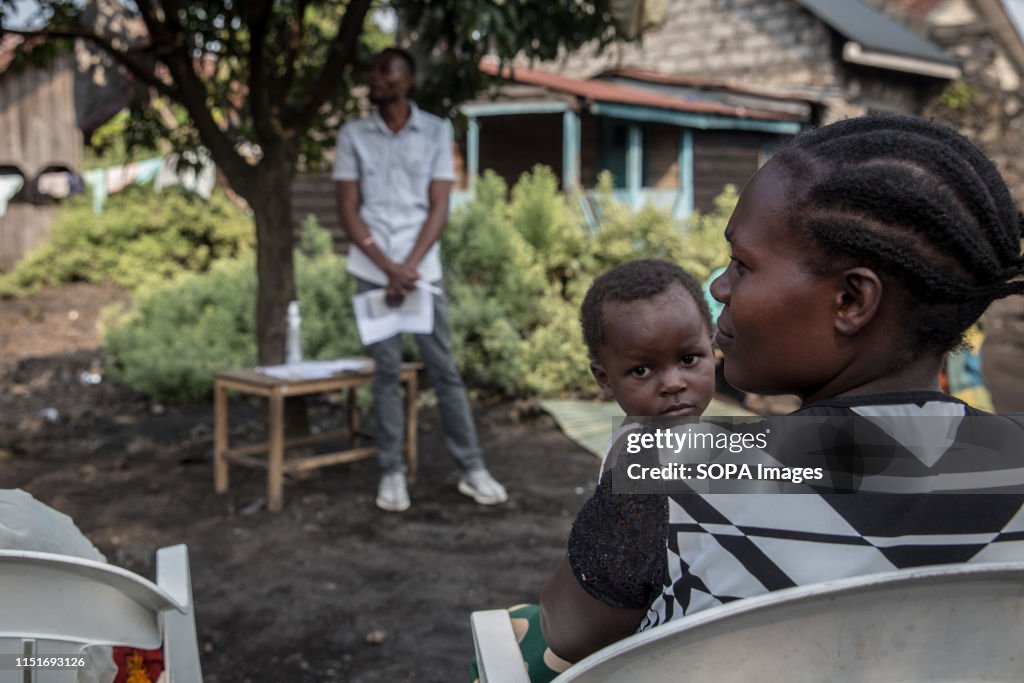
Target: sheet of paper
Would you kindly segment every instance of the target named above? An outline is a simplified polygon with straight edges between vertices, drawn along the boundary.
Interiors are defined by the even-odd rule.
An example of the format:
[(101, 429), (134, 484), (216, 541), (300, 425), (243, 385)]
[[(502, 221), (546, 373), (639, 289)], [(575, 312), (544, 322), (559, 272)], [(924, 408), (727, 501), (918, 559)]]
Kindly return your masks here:
[(434, 330), (434, 309), (432, 295), (426, 288), (417, 288), (405, 297), (401, 305), (393, 308), (385, 303), (386, 289), (376, 289), (355, 295), (353, 302), (357, 326), (362, 342), (367, 345), (388, 339), (400, 333), (429, 334)]
[(257, 371), (276, 378), (293, 380), (300, 379), (320, 379), (346, 372), (364, 372), (370, 370), (373, 366), (372, 360), (364, 358), (343, 358), (339, 359), (314, 361), (304, 361), (300, 363), (258, 367)]

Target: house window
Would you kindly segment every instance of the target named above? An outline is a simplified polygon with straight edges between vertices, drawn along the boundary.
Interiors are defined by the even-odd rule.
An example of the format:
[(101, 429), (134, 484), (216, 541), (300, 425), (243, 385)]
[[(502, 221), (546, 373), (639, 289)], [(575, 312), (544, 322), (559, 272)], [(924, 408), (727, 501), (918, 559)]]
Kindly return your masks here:
[(646, 157), (643, 153), (644, 139), (644, 128), (642, 124), (626, 121), (601, 118), (600, 123), (600, 136), (599, 171), (608, 171), (612, 174), (615, 188), (626, 188), (630, 186), (628, 174), (631, 137), (630, 132), (631, 127), (635, 130), (632, 137), (633, 143), (638, 147), (633, 151), (640, 156), (640, 179), (638, 185), (642, 187), (648, 186), (648, 165)]

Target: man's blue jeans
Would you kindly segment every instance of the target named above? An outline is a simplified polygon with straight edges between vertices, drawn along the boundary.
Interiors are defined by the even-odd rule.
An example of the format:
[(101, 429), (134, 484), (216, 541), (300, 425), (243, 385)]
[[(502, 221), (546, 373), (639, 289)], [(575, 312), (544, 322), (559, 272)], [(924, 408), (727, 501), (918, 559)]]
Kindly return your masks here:
[[(413, 335), (429, 378), (436, 392), (446, 446), (462, 470), (469, 471), (485, 467), (482, 453), (464, 385), (453, 357), (447, 300), (444, 294), (433, 294), (434, 310), (434, 329), (432, 333)], [(383, 473), (404, 472), (405, 468), (402, 451), (405, 423), (404, 406), (400, 390), (399, 373), (402, 360), (401, 349), (401, 334), (369, 346), (376, 366), (372, 387), (380, 465)], [(357, 294), (382, 287), (357, 278)]]

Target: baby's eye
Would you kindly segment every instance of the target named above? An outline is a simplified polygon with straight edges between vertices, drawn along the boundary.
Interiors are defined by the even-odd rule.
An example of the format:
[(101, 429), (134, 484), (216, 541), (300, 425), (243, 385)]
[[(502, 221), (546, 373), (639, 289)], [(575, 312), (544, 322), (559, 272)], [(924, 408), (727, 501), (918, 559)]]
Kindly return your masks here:
[(693, 354), (686, 354), (681, 357), (680, 361), (683, 366), (688, 367), (693, 365), (697, 363), (699, 359), (697, 355)]
[(650, 374), (651, 370), (648, 366), (637, 366), (630, 371), (630, 374), (634, 377), (641, 379), (646, 377)]
[(731, 264), (735, 267), (736, 274), (742, 274), (747, 273), (748, 269), (745, 264), (741, 261), (730, 255)]

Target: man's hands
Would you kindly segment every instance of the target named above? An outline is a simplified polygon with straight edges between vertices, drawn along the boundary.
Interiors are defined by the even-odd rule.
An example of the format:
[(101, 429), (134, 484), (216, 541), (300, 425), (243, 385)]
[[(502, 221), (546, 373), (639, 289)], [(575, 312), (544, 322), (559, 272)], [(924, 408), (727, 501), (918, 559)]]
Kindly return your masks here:
[(391, 262), (385, 269), (385, 273), (388, 277), (388, 285), (386, 295), (386, 303), (393, 307), (399, 306), (407, 295), (416, 288), (416, 282), (420, 279), (420, 275), (414, 266), (407, 262), (399, 264)]
[(448, 198), (452, 185), (451, 181), (432, 180), (428, 190), (430, 205), (428, 216), (412, 249), (401, 263), (392, 262), (376, 244), (372, 234), (360, 214), (362, 200), (359, 182), (355, 180), (338, 180), (336, 184), (340, 218), (346, 232), (354, 247), (360, 249), (387, 277), (386, 303), (393, 307), (399, 306), (407, 295), (412, 292), (420, 278), (417, 266), (440, 237), (447, 220)]

